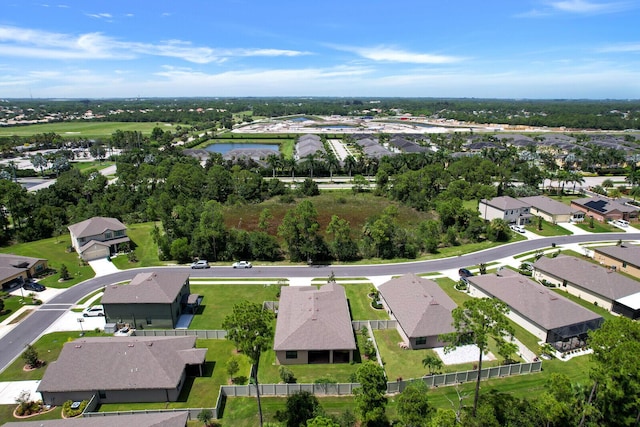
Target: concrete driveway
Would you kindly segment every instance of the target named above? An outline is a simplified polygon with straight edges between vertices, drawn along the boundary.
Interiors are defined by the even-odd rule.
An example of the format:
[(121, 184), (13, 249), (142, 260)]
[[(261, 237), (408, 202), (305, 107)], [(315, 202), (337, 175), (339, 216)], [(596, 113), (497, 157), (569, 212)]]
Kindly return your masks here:
[(119, 270), (113, 263), (105, 258), (101, 259), (87, 261), (94, 271), (97, 277), (109, 275), (118, 272)]
[(36, 390), (41, 380), (34, 380), (32, 381), (22, 381), (4, 382), (0, 382), (0, 404), (5, 405), (16, 405), (16, 400), (23, 391), (29, 391), (31, 400), (41, 400), (41, 395)]

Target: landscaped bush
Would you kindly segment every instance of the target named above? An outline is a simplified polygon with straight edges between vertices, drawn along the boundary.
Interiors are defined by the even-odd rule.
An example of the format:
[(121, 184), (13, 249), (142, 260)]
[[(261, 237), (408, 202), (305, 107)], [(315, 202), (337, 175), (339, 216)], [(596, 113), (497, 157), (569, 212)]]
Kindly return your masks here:
[(68, 400), (64, 402), (62, 410), (65, 417), (69, 418), (74, 417), (81, 415), (84, 411), (89, 401), (85, 400), (81, 401), (79, 407), (74, 409), (70, 408), (74, 401)]
[(290, 369), (286, 367), (281, 365), (279, 368), (279, 375), (281, 379), (284, 383), (291, 384), (295, 383), (296, 382), (296, 378), (294, 374)]
[(18, 403), (18, 407), (16, 408), (15, 413), (18, 416), (27, 416), (31, 415), (36, 414), (42, 411), (43, 405), (41, 400), (36, 401), (30, 400), (30, 391), (22, 391), (16, 401)]

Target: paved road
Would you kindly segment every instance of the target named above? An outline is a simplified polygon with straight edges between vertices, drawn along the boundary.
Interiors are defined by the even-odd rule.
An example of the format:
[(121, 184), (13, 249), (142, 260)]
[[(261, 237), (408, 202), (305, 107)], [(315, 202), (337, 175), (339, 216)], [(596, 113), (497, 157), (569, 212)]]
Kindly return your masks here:
[[(192, 277), (227, 277), (231, 278), (254, 277), (272, 278), (281, 277), (328, 277), (332, 272), (339, 277), (355, 277), (386, 276), (410, 273), (419, 273), (436, 272), (489, 262), (517, 254), (548, 247), (554, 242), (558, 245), (599, 241), (640, 240), (640, 233), (627, 233), (621, 232), (583, 235), (559, 236), (517, 242), (486, 250), (457, 257), (426, 261), (392, 264), (345, 266), (293, 266), (255, 267), (249, 270), (239, 270), (228, 267), (216, 267), (205, 270), (191, 270)], [(75, 303), (89, 293), (106, 285), (133, 278), (139, 272), (157, 269), (157, 267), (122, 271), (113, 274), (87, 280), (61, 293), (27, 317), (11, 331), (0, 339), (0, 366), (2, 370), (20, 354), (26, 344), (32, 343), (52, 324)], [(160, 267), (169, 270), (183, 269), (186, 267)]]

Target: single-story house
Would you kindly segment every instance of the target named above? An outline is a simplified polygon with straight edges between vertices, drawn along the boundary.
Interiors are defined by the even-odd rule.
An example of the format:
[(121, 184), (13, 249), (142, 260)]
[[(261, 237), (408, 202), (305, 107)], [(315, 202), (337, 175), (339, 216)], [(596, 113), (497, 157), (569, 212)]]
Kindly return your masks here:
[(274, 341), (274, 347), (277, 364), (349, 363), (353, 361), (353, 354), (357, 348), (348, 305), (344, 288), (333, 282), (317, 288), (313, 286), (300, 286), (282, 287), (281, 292)]
[(640, 246), (625, 244), (620, 245), (597, 247), (593, 249), (594, 254), (593, 258), (601, 264), (636, 277), (640, 279)]
[(72, 246), (83, 260), (88, 261), (107, 257), (116, 253), (118, 249), (118, 245), (130, 241), (126, 234), (126, 226), (116, 218), (98, 217), (94, 217), (87, 220), (69, 226)]
[(207, 349), (195, 348), (196, 336), (166, 337), (129, 337), (96, 337), (84, 338), (65, 343), (57, 360), (49, 365), (37, 389), (41, 394), (44, 403), (50, 405), (61, 405), (68, 400), (78, 401), (89, 400), (95, 395), (103, 403), (146, 402), (168, 402), (177, 400), (188, 375), (201, 375)]
[(481, 199), (479, 203), (479, 211), (482, 218), (488, 221), (495, 219), (501, 219), (511, 224), (522, 225), (528, 224), (532, 216), (530, 212), (531, 205), (509, 196), (501, 196), (489, 200), (485, 199)]
[(451, 313), (457, 306), (453, 300), (442, 290), (438, 284), (430, 280), (411, 274), (407, 274), (400, 277), (391, 279), (378, 287), (381, 298), (381, 302), (391, 317), (397, 321), (397, 329), (405, 344), (408, 348), (415, 349), (439, 347), (446, 344), (439, 340), (439, 335), (454, 331), (453, 320)]
[(528, 197), (522, 197), (517, 200), (529, 205), (531, 214), (542, 217), (545, 220), (554, 224), (566, 222), (580, 222), (584, 220), (584, 212), (557, 201), (545, 196), (532, 196)]
[(585, 217), (592, 217), (596, 220), (603, 222), (621, 219), (628, 221), (638, 218), (638, 208), (633, 206), (621, 203), (617, 201), (602, 197), (589, 197), (571, 200), (571, 208), (585, 212)]
[(468, 278), (470, 294), (475, 297), (495, 298), (503, 302), (508, 306), (510, 311), (508, 317), (534, 335), (541, 341), (551, 344), (559, 351), (566, 351), (576, 348), (585, 346), (588, 331), (598, 329), (604, 320), (601, 316), (560, 295), (540, 284), (511, 270), (505, 269), (496, 274), (473, 276)]
[(540, 281), (544, 280), (557, 286), (561, 289), (584, 300), (611, 311), (634, 319), (640, 317), (640, 282), (631, 279), (612, 270), (576, 257), (561, 255), (555, 258), (542, 257), (533, 264), (534, 270), (533, 278)]
[(46, 259), (27, 257), (10, 254), (0, 254), (0, 289), (10, 289), (14, 287), (23, 285), (26, 280), (36, 276), (48, 269), (48, 263)]
[(175, 412), (164, 412), (146, 413), (92, 417), (83, 417), (63, 419), (42, 420), (17, 422), (10, 422), (2, 425), (2, 427), (103, 427), (124, 426), (147, 427), (186, 427), (189, 416), (188, 411), (177, 411)]
[(198, 305), (198, 295), (190, 293), (189, 272), (159, 271), (139, 273), (127, 284), (114, 284), (106, 286), (101, 302), (104, 308), (106, 323), (127, 323), (138, 329), (149, 328), (174, 328), (181, 314), (193, 311), (194, 306)]

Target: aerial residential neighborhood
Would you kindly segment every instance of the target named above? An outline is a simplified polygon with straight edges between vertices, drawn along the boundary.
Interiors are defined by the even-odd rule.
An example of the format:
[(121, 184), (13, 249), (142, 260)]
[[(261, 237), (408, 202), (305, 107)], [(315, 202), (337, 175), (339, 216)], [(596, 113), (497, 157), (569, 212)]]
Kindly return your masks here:
[[(110, 419), (112, 425), (287, 425), (296, 416), (307, 417), (295, 426), (326, 419), (338, 426), (410, 424), (404, 402), (414, 392), (424, 397), (423, 425), (464, 425), (476, 411), (496, 410), (488, 396), (514, 386), (513, 404), (529, 405), (541, 414), (546, 401), (528, 389), (551, 397), (550, 382), (590, 390), (596, 367), (614, 379), (607, 387), (631, 387), (610, 368), (626, 363), (627, 352), (602, 352), (613, 338), (625, 344), (640, 317), (640, 203), (635, 202), (635, 135), (558, 134), (525, 135), (451, 122), (448, 130), (396, 108), (390, 121), (367, 108), (354, 116), (297, 115), (253, 120), (234, 115), (236, 123), (212, 133), (150, 123), (147, 133), (113, 131), (111, 155), (99, 142), (67, 141), (78, 150), (59, 171), (56, 158), (67, 150), (28, 136), (0, 167), (2, 218), (0, 269), (3, 293), (0, 299), (0, 420), (8, 425), (99, 425)], [(607, 409), (586, 394), (572, 397), (575, 406), (593, 405), (600, 412), (591, 419), (602, 426)], [(286, 409), (297, 399), (309, 399), (314, 416)], [(576, 160), (576, 148), (611, 154), (607, 162), (585, 156)], [(377, 408), (362, 406), (362, 393), (376, 394)], [(194, 109), (196, 115), (224, 115), (223, 108)], [(548, 413), (549, 425), (562, 425), (564, 418)], [(601, 394), (614, 398), (615, 389), (601, 388)], [(460, 396), (457, 410), (447, 403)], [(369, 131), (376, 126), (394, 133)]]

